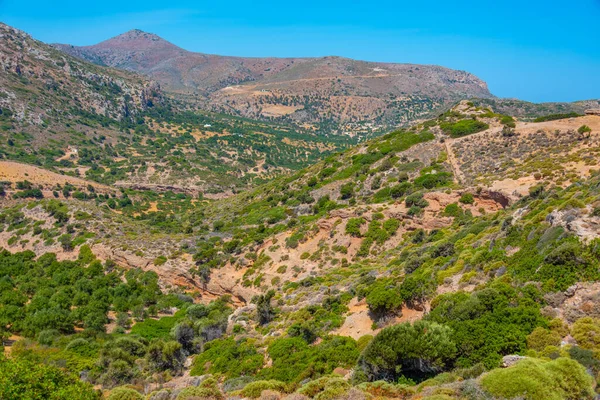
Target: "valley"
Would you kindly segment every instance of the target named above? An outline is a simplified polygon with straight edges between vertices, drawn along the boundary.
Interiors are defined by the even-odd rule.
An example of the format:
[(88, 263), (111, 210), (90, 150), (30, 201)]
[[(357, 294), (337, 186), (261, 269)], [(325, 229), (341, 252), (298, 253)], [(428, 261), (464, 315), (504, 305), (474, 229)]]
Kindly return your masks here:
[(7, 25), (0, 25), (0, 279), (0, 333), (5, 355), (0, 357), (0, 398), (11, 399), (26, 391), (31, 398), (135, 400), (252, 399), (275, 400), (392, 399), (596, 399), (600, 364), (600, 313), (596, 304), (600, 293), (600, 117), (598, 100), (537, 104), (493, 97), (485, 83), (469, 73), (433, 66), (363, 62), (337, 57), (307, 58), (239, 58), (188, 52), (152, 34), (134, 30), (94, 46), (47, 45)]

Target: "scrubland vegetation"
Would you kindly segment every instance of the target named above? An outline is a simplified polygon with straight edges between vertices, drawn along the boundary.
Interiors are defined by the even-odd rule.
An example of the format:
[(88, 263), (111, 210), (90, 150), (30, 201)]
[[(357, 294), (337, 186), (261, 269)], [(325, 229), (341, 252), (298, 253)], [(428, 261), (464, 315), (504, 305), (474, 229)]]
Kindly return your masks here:
[[(334, 399), (407, 398), (432, 399), (593, 399), (600, 376), (600, 314), (596, 305), (600, 296), (600, 175), (590, 167), (581, 175), (564, 176), (558, 170), (569, 161), (595, 166), (594, 123), (580, 123), (571, 133), (541, 133), (519, 148), (528, 154), (519, 164), (504, 163), (503, 154), (516, 139), (521, 115), (510, 116), (505, 110), (519, 107), (528, 118), (546, 122), (578, 115), (553, 106), (535, 107), (504, 100), (465, 102), (433, 119), (364, 142), (355, 137), (319, 135), (307, 129), (179, 108), (175, 101), (156, 98), (120, 117), (86, 111), (64, 100), (70, 112), (55, 113), (56, 120), (44, 126), (47, 141), (38, 143), (29, 126), (20, 125), (8, 108), (0, 111), (0, 157), (87, 179), (86, 184), (40, 184), (28, 179), (0, 183), (0, 337), (7, 350), (0, 360), (0, 399), (139, 399), (164, 400), (246, 398)], [(524, 194), (494, 192), (472, 183), (474, 174), (484, 179), (520, 178), (515, 169), (534, 182)], [(115, 104), (134, 106), (121, 96), (124, 89), (99, 77), (84, 84)], [(67, 134), (78, 153), (66, 158), (61, 135)], [(42, 101), (40, 88), (13, 75), (11, 84), (36, 90)], [(118, 181), (142, 185), (106, 188)], [(231, 195), (224, 199), (208, 199), (216, 193)], [(551, 137), (552, 151), (540, 151)], [(157, 191), (143, 185), (165, 185)]]

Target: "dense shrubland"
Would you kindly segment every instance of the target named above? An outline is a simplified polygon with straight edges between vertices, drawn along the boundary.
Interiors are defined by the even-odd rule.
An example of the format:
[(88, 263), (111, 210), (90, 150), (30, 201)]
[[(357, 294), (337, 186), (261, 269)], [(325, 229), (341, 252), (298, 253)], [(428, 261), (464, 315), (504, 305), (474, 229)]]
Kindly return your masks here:
[[(9, 379), (23, 365), (40, 367), (40, 385), (55, 385), (94, 396), (91, 383), (114, 389), (110, 398), (139, 398), (147, 385), (177, 380), (188, 367), (199, 383), (181, 390), (159, 389), (153, 399), (260, 397), (262, 392), (304, 395), (320, 399), (367, 394), (385, 397), (458, 398), (591, 398), (600, 369), (600, 315), (593, 310), (561, 311), (566, 293), (575, 283), (599, 280), (598, 238), (585, 242), (552, 218), (555, 211), (597, 216), (598, 176), (560, 190), (542, 181), (513, 206), (494, 212), (477, 211), (479, 190), (458, 191), (443, 154), (410, 159), (403, 152), (415, 146), (438, 144), (432, 131), (445, 131), (451, 136), (467, 135), (485, 128), (478, 119), (496, 120), (508, 128), (514, 120), (481, 109), (476, 119), (450, 112), (412, 129), (395, 131), (349, 152), (334, 154), (313, 166), (222, 202), (198, 201), (184, 194), (123, 191), (109, 195), (65, 187), (57, 188), (66, 199), (35, 200), (2, 209), (0, 227), (16, 243), (31, 235), (79, 255), (75, 261), (58, 261), (54, 254), (0, 252), (0, 326), (4, 340), (17, 336), (1, 379)], [(111, 213), (159, 238), (166, 233), (177, 235), (182, 247), (173, 250), (194, 260), (193, 277), (206, 286), (216, 270), (230, 264), (243, 271), (239, 284), (258, 293), (236, 312), (229, 296), (198, 305), (199, 294), (160, 285), (156, 273), (121, 269), (112, 262), (96, 260), (88, 244), (95, 238), (85, 223), (98, 217), (98, 210)], [(346, 257), (349, 248), (339, 243), (330, 247), (340, 259), (302, 278), (265, 281), (263, 271), (272, 264), (282, 276), (292, 268), (259, 250), (268, 239), (273, 247), (296, 249), (316, 230), (317, 223), (337, 210), (350, 211), (343, 233), (360, 244), (355, 258)], [(388, 205), (400, 206), (412, 220), (421, 219), (430, 205), (429, 191), (455, 195), (453, 202), (433, 214), (450, 221), (435, 228), (404, 229), (406, 221), (383, 212)], [(354, 300), (365, 302), (373, 322), (372, 333), (356, 339), (338, 335)], [(328, 244), (322, 243), (317, 251), (300, 254), (299, 259), (317, 263)], [(503, 357), (514, 353), (529, 357), (508, 368), (500, 369)], [(406, 309), (423, 313), (420, 321), (397, 323)], [(154, 266), (170, 266), (171, 254), (153, 255)], [(48, 214), (47, 224), (25, 216), (32, 209)], [(23, 182), (14, 188), (26, 197), (37, 188)], [(10, 390), (24, 390), (25, 382), (16, 380)], [(274, 242), (273, 235), (289, 231), (285, 240)], [(154, 202), (158, 211), (146, 212)]]

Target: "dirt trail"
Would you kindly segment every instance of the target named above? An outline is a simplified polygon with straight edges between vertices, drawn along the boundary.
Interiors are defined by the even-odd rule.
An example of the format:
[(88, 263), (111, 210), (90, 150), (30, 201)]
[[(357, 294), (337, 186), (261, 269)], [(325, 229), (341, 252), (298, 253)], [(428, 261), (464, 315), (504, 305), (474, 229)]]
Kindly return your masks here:
[[(333, 76), (328, 77), (306, 78), (268, 82), (252, 85), (244, 85), (228, 86), (218, 91), (222, 92), (226, 91), (239, 90), (240, 92), (249, 91), (261, 87), (267, 86), (280, 85), (295, 82), (322, 81), (321, 80), (329, 81), (327, 80), (337, 79)], [(341, 76), (337, 77), (340, 79), (349, 79), (372, 78), (377, 78), (396, 77), (403, 76), (403, 74), (378, 74), (376, 75), (363, 75)]]
[(444, 142), (447, 153), (447, 159), (451, 167), (455, 182), (461, 184), (465, 183), (465, 177), (461, 170), (458, 162), (452, 149), (450, 139), (446, 139), (445, 144)]

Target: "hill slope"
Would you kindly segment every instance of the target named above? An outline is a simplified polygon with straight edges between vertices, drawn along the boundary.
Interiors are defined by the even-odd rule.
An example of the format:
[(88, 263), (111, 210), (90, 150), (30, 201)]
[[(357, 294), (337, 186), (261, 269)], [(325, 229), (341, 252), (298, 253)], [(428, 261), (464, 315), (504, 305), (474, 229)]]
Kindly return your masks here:
[(367, 62), (338, 57), (304, 58), (249, 58), (212, 55), (186, 51), (153, 34), (134, 30), (95, 45), (80, 47), (57, 44), (57, 48), (92, 62), (139, 72), (156, 80), (170, 91), (186, 94), (200, 94), (204, 104), (216, 110), (254, 118), (277, 118), (301, 123), (320, 124), (336, 131), (350, 123), (368, 122), (390, 126), (398, 125), (428, 115), (460, 99), (475, 97), (492, 97), (483, 81), (469, 73), (436, 66)]
[(57, 172), (84, 177), (106, 184), (163, 191), (170, 190), (218, 197), (316, 162), (322, 155), (344, 148), (357, 140), (345, 137), (329, 138), (317, 135), (311, 130), (278, 123), (245, 119), (198, 110), (191, 112), (188, 104), (169, 99), (156, 82), (132, 72), (94, 64), (69, 55), (34, 39), (25, 33), (3, 24), (0, 30), (0, 157), (43, 166)]
[[(418, 399), (511, 398), (551, 398), (593, 398), (594, 379), (585, 371), (600, 372), (596, 335), (600, 328), (597, 300), (599, 296), (600, 184), (596, 165), (600, 147), (600, 116), (583, 116), (540, 122), (525, 122), (464, 101), (438, 118), (399, 130), (330, 156), (312, 166), (225, 200), (199, 201), (191, 197), (129, 190), (108, 197), (101, 187), (89, 189), (74, 181), (53, 199), (28, 199), (41, 182), (13, 182), (0, 199), (0, 248), (0, 272), (9, 277), (2, 280), (3, 332), (15, 339), (27, 337), (12, 348), (16, 363), (24, 357), (64, 366), (72, 374), (88, 371), (87, 381), (105, 388), (129, 384), (127, 391), (157, 391), (150, 398), (176, 399), (190, 395), (220, 398), (226, 395), (256, 398), (294, 393), (316, 399), (369, 397)], [(519, 186), (494, 187), (508, 179), (519, 181)]]

